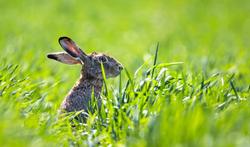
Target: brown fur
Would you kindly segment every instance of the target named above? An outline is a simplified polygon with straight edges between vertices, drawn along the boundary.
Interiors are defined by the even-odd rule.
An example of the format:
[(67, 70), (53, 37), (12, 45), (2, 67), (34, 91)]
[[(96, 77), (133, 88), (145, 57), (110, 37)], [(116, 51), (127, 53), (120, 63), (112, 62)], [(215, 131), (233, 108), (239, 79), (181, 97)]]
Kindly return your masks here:
[(83, 110), (87, 113), (90, 109), (91, 111), (91, 106), (87, 106), (90, 102), (92, 95), (94, 89), (94, 96), (98, 102), (98, 107), (102, 106), (101, 105), (100, 95), (102, 88), (103, 83), (103, 79), (90, 78), (86, 75), (83, 75), (78, 81), (65, 98), (61, 106), (61, 109), (62, 111), (71, 112)]

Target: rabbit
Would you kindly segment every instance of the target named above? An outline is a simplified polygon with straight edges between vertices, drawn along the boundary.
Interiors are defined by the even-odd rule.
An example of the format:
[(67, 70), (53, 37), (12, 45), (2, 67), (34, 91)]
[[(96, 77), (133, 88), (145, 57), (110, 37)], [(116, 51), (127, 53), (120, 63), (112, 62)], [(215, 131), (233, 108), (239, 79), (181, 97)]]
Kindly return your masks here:
[(100, 53), (93, 52), (92, 54), (88, 55), (81, 50), (73, 40), (68, 37), (60, 37), (58, 41), (61, 46), (66, 52), (49, 53), (47, 56), (49, 58), (63, 63), (72, 65), (73, 64), (81, 64), (82, 68), (81, 71), (80, 78), (64, 99), (59, 110), (61, 115), (63, 113), (80, 111), (84, 111), (84, 113), (80, 113), (78, 117), (81, 119), (86, 120), (88, 112), (93, 110), (90, 104), (91, 97), (94, 95), (96, 101), (97, 100), (98, 107), (100, 108), (102, 104), (101, 103), (100, 94), (102, 90), (103, 82), (104, 81), (102, 72), (101, 63), (104, 69), (106, 78), (110, 78), (118, 76), (121, 72), (123, 68), (122, 64), (113, 58), (107, 55)]

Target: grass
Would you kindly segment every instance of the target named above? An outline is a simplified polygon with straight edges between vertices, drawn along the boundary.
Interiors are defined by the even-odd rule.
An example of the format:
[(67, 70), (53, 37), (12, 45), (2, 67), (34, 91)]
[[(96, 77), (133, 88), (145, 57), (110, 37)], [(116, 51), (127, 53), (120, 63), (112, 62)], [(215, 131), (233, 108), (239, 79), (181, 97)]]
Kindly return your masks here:
[[(38, 4), (32, 1), (4, 1), (0, 2), (1, 17), (0, 22), (0, 52), (0, 146), (95, 146), (99, 145), (130, 146), (250, 146), (250, 104), (249, 100), (250, 94), (250, 59), (248, 34), (250, 3), (244, 0), (239, 2), (231, 1), (171, 1), (137, 1), (133, 2), (117, 1), (108, 1), (104, 4), (98, 1), (91, 3), (79, 1), (61, 2), (43, 1)], [(57, 111), (63, 98), (78, 78), (80, 68), (61, 64), (47, 60), (45, 55), (50, 52), (61, 51), (56, 39), (63, 34), (71, 37), (88, 52), (94, 51), (107, 53), (117, 58), (126, 67), (119, 78), (107, 80), (101, 96), (104, 104), (99, 113), (91, 113), (86, 124), (75, 122), (76, 127), (72, 128), (70, 120), (75, 114), (58, 119)], [(93, 106), (97, 104), (93, 100)]]

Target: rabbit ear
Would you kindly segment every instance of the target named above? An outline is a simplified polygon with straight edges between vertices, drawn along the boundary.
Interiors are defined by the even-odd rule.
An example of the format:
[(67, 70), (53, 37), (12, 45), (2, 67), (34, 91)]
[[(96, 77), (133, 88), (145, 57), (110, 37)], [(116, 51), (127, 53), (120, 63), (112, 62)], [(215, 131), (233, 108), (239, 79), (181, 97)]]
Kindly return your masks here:
[(81, 64), (81, 61), (78, 60), (74, 58), (68, 54), (66, 53), (61, 52), (57, 53), (51, 53), (47, 55), (48, 58), (53, 59), (66, 64)]
[(77, 58), (86, 59), (87, 55), (76, 45), (76, 43), (69, 38), (67, 37), (60, 37), (59, 39), (59, 43), (64, 50), (70, 55), (75, 58)]

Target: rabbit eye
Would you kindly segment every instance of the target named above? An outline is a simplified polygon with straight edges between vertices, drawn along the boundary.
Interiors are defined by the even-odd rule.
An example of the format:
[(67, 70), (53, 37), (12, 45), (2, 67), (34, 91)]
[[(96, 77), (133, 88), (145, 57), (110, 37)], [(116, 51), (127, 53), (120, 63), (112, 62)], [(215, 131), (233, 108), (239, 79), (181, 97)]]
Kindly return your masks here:
[(106, 63), (108, 60), (106, 57), (102, 56), (101, 56), (98, 58), (99, 62)]

